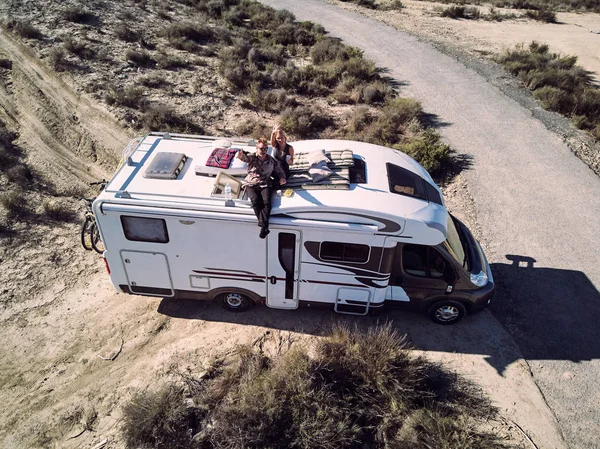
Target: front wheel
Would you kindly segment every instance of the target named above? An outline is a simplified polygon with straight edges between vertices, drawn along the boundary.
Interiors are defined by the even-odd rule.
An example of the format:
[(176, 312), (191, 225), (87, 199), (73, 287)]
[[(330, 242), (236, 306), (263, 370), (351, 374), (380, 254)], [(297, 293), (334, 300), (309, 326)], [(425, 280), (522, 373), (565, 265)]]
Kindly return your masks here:
[(217, 300), (223, 308), (229, 311), (234, 312), (240, 312), (244, 311), (248, 309), (253, 306), (253, 301), (247, 296), (243, 294), (239, 293), (227, 292), (229, 293), (222, 293), (216, 297)]
[(454, 324), (460, 321), (466, 315), (466, 310), (463, 304), (457, 301), (451, 300), (443, 300), (435, 303), (428, 309), (428, 315), (432, 321), (438, 324), (447, 325)]

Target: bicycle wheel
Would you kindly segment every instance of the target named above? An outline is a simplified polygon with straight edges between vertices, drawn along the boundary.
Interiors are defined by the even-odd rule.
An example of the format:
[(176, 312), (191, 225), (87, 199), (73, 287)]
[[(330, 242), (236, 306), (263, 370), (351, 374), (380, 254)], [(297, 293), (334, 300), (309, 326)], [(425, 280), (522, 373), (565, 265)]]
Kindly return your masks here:
[(81, 242), (84, 249), (88, 250), (92, 250), (92, 238), (91, 229), (93, 222), (92, 217), (87, 216), (82, 226), (81, 231)]
[(97, 252), (102, 255), (105, 249), (104, 245), (100, 237), (100, 234), (96, 223), (94, 219), (90, 231), (92, 248)]

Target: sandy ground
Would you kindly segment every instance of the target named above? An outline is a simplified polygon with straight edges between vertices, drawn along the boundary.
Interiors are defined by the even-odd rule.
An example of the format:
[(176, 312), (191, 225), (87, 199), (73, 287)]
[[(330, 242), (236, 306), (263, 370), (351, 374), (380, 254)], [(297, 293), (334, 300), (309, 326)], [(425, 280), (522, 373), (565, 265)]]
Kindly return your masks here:
[[(335, 0), (327, 0), (340, 7), (358, 11), (362, 14), (375, 18), (395, 27), (439, 44), (455, 47), (474, 56), (492, 57), (521, 43), (529, 44), (533, 40), (548, 44), (553, 52), (568, 55), (576, 55), (581, 66), (592, 73), (596, 80), (600, 81), (600, 13), (557, 13), (558, 24), (541, 23), (534, 20), (520, 17), (499, 22), (493, 21), (460, 19), (456, 20), (440, 17), (439, 10), (448, 7), (447, 4), (424, 1), (403, 0), (404, 9), (397, 11), (375, 11)], [(497, 13), (523, 15), (523, 10), (496, 8)], [(484, 14), (489, 13), (489, 6), (476, 7)]]
[[(109, 283), (101, 257), (78, 246), (77, 224), (41, 225), (27, 229), (31, 238), (26, 242), (3, 238), (0, 243), (1, 325), (0, 376), (0, 446), (10, 448), (49, 447), (124, 447), (120, 439), (121, 407), (134, 391), (156, 385), (185, 370), (200, 368), (210, 357), (239, 343), (249, 343), (268, 332), (291, 334), (295, 340), (308, 341), (321, 335), (335, 321), (373, 325), (376, 319), (346, 317), (327, 312), (304, 311), (290, 312), (261, 309), (238, 315), (222, 311), (215, 304), (174, 301), (117, 294)], [(119, 126), (108, 110), (46, 67), (30, 48), (0, 30), (0, 56), (13, 60), (13, 68), (0, 89), (0, 116), (22, 133), (18, 143), (27, 151), (28, 161), (37, 169), (52, 177), (62, 189), (110, 175), (121, 149), (133, 135)], [(455, 329), (442, 332), (421, 316), (394, 314), (388, 316), (430, 359), (439, 360), (483, 386), (501, 411), (501, 418), (489, 426), (517, 447), (532, 447), (526, 433), (541, 448), (564, 448), (553, 417), (531, 378), (527, 365), (515, 356), (516, 349), (487, 311)], [(488, 54), (518, 41), (545, 40), (542, 33), (547, 33), (553, 50), (577, 54), (586, 68), (599, 72), (598, 45), (583, 46), (558, 36), (560, 31), (599, 40), (591, 31), (600, 28), (598, 15), (560, 14), (559, 19), (567, 25), (548, 26), (522, 20), (497, 23), (442, 20), (432, 13), (433, 4), (406, 1), (408, 8), (398, 13), (386, 13), (384, 18), (409, 31), (461, 45), (474, 54)], [(476, 232), (477, 224), (465, 182), (459, 177), (444, 188), (449, 208)], [(476, 342), (491, 335), (489, 326), (494, 326), (494, 354), (480, 352)], [(453, 351), (447, 349), (448, 334), (461, 340)], [(503, 357), (512, 361), (499, 371), (494, 360)]]

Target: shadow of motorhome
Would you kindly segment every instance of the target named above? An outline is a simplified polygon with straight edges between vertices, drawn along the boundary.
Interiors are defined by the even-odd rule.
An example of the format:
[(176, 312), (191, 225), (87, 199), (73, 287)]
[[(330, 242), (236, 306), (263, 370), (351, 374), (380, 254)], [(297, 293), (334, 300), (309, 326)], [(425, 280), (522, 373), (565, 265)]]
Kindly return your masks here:
[(160, 303), (158, 312), (172, 317), (259, 326), (314, 335), (323, 335), (335, 324), (345, 324), (362, 328), (389, 321), (402, 334), (407, 334), (414, 348), (425, 350), (480, 355), (501, 374), (508, 365), (521, 358), (532, 360), (563, 360), (580, 361), (600, 358), (600, 351), (594, 343), (600, 338), (600, 328), (596, 319), (600, 314), (600, 294), (583, 272), (576, 271), (534, 267), (535, 260), (530, 257), (506, 255), (511, 264), (493, 263), (492, 268), (497, 286), (497, 292), (490, 309), (496, 320), (486, 311), (467, 318), (454, 326), (438, 326), (419, 313), (391, 309), (383, 310), (375, 316), (337, 315), (330, 305), (326, 308), (302, 307), (294, 311), (287, 311), (258, 306), (244, 313), (230, 313), (213, 302), (164, 298)]
[(576, 362), (600, 358), (600, 350), (596, 343), (600, 338), (600, 328), (597, 323), (600, 312), (600, 294), (584, 273), (579, 271), (535, 267), (535, 258), (514, 255), (506, 255), (511, 264), (491, 264), (492, 270), (496, 279), (501, 286), (498, 297), (491, 306), (492, 313), (510, 334), (518, 345), (524, 358), (534, 360), (568, 360)]

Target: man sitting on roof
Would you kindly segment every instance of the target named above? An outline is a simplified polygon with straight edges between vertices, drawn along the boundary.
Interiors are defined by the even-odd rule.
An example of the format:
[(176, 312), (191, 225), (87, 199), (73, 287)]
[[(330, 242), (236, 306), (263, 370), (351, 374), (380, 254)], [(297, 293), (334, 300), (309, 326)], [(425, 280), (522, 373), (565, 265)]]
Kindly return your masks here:
[(279, 177), (279, 183), (283, 186), (286, 182), (286, 177), (284, 172), (280, 165), (274, 158), (267, 154), (268, 144), (266, 137), (262, 137), (257, 140), (256, 154), (254, 154), (243, 151), (238, 152), (237, 158), (248, 164), (248, 174), (244, 180), (251, 203), (258, 220), (258, 224), (261, 228), (259, 237), (264, 239), (269, 232), (268, 225), (271, 209), (271, 192), (270, 177), (273, 173)]

